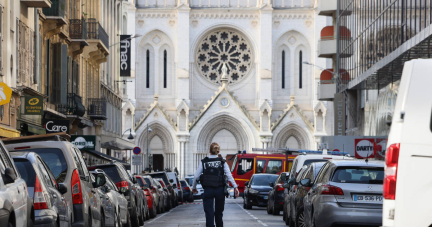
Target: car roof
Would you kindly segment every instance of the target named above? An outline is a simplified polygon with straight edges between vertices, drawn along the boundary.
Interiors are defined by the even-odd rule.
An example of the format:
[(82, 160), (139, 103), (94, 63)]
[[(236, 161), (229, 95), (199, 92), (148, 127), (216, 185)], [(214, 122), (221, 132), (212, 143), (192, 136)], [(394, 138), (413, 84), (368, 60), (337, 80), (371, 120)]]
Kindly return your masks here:
[(301, 160), (318, 159), (330, 158), (335, 159), (352, 159), (351, 157), (338, 155), (320, 154), (301, 154), (297, 156), (296, 159)]
[(385, 163), (384, 161), (372, 160), (368, 160), (367, 163), (365, 159), (353, 159), (351, 160), (329, 160), (329, 162), (337, 166), (359, 166), (378, 167), (384, 167)]
[(29, 147), (28, 149), (47, 148), (60, 148), (60, 149), (64, 148), (68, 146), (75, 146), (71, 143), (66, 141), (40, 141), (36, 142), (30, 142), (18, 143), (6, 145), (4, 146), (10, 151), (16, 151), (15, 148)]
[(262, 175), (265, 176), (263, 175), (274, 176), (274, 175), (278, 176), (278, 174), (274, 174), (262, 173), (257, 173), (252, 175), (255, 175), (253, 176), (258, 175)]

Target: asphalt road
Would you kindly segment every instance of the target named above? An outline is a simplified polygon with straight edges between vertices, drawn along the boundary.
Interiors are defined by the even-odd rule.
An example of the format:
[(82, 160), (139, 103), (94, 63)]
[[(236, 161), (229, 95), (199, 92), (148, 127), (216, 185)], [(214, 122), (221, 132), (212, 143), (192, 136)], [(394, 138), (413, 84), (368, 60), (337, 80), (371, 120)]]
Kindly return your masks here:
[[(255, 207), (251, 210), (247, 210), (243, 209), (243, 198), (238, 198), (236, 199), (226, 199), (224, 215), (224, 227), (236, 227), (240, 226), (255, 227), (269, 226), (280, 227), (286, 227), (282, 219), (282, 215), (275, 216), (267, 214), (265, 207), (261, 208)], [(145, 227), (190, 227), (201, 226), (205, 227), (205, 215), (203, 209), (202, 200), (195, 200), (194, 204), (183, 204), (163, 214), (159, 214), (156, 218), (150, 220), (145, 223)]]

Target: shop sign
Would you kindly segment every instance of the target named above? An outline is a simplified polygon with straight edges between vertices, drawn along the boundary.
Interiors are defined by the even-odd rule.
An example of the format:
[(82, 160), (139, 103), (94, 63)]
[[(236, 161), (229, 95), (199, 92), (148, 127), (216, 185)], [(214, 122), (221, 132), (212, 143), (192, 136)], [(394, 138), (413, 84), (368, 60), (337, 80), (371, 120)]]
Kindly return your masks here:
[(44, 119), (43, 122), (43, 124), (47, 134), (51, 133), (55, 133), (66, 132), (68, 135), (69, 133), (69, 129), (70, 121), (68, 120), (47, 119), (46, 119)]
[(373, 158), (375, 155), (374, 151), (375, 141), (374, 139), (355, 139), (355, 158), (363, 159), (366, 158)]
[(132, 157), (132, 165), (142, 165), (142, 155), (137, 155), (133, 154)]
[(39, 96), (25, 96), (25, 106), (24, 115), (42, 115), (43, 113), (43, 97)]
[(71, 143), (75, 145), (78, 149), (85, 150), (95, 150), (96, 138), (96, 136), (90, 136), (76, 135), (72, 135), (71, 138)]
[(338, 136), (344, 136), (345, 134), (345, 127), (346, 109), (345, 98), (344, 94), (335, 94), (334, 99), (334, 127), (335, 135)]
[(376, 144), (375, 148), (376, 154), (375, 158), (381, 160), (385, 160), (386, 155), (386, 151), (387, 143), (388, 139), (378, 138), (376, 140)]
[(8, 104), (10, 102), (12, 94), (12, 89), (9, 87), (3, 82), (1, 82), (0, 85), (0, 106), (3, 105)]
[(120, 35), (120, 61), (120, 76), (124, 76), (128, 77), (131, 76), (131, 35)]

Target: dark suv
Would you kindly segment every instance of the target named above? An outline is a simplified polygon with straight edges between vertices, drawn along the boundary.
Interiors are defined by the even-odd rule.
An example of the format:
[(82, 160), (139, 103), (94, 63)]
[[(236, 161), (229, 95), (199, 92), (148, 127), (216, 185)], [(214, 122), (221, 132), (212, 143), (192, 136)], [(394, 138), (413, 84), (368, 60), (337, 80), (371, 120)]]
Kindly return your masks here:
[(178, 204), (177, 194), (171, 183), (174, 182), (173, 180), (169, 178), (166, 172), (157, 172), (153, 173), (149, 173), (146, 175), (150, 175), (153, 178), (162, 178), (168, 190), (170, 195), (171, 195), (170, 200), (172, 201), (173, 207), (176, 207)]
[(144, 221), (145, 213), (145, 209), (143, 203), (143, 193), (140, 191), (142, 190), (137, 183), (136, 179), (132, 177), (120, 163), (114, 161), (110, 164), (105, 164), (92, 166), (87, 168), (90, 170), (100, 169), (104, 171), (106, 175), (108, 175), (118, 188), (120, 192), (124, 195), (128, 202), (128, 207), (132, 222), (132, 226), (142, 226)]

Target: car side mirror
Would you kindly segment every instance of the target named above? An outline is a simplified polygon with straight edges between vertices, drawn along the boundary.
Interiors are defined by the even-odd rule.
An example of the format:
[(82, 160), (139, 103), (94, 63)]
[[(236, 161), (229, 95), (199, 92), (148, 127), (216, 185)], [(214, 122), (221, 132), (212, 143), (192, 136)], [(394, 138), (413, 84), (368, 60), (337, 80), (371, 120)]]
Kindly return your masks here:
[(274, 187), (274, 183), (272, 181), (271, 183), (270, 181), (269, 186), (273, 188)]
[(62, 183), (59, 183), (58, 186), (58, 191), (62, 194), (64, 194), (68, 191), (66, 186)]
[(94, 183), (94, 187), (96, 188), (102, 186), (106, 184), (106, 179), (104, 174), (100, 173), (98, 173), (96, 177), (96, 182)]
[(289, 179), (287, 183), (290, 185), (295, 185), (296, 181), (296, 179), (294, 178), (290, 178), (292, 179)]
[(172, 179), (170, 179), (169, 182), (172, 183), (175, 181)]
[(284, 183), (283, 186), (283, 188), (289, 188), (290, 186), (290, 184), (286, 183)]
[(246, 181), (244, 184), (246, 185), (244, 186), (248, 186), (249, 182), (250, 181)]
[(11, 168), (6, 168), (5, 171), (4, 175), (2, 177), (5, 185), (7, 184), (14, 183), (17, 178), (17, 177), (13, 169)]
[(311, 186), (311, 180), (308, 178), (301, 180), (300, 183), (302, 186), (309, 187)]
[(120, 191), (123, 195), (128, 196), (129, 195), (129, 191), (126, 187), (122, 187)]

